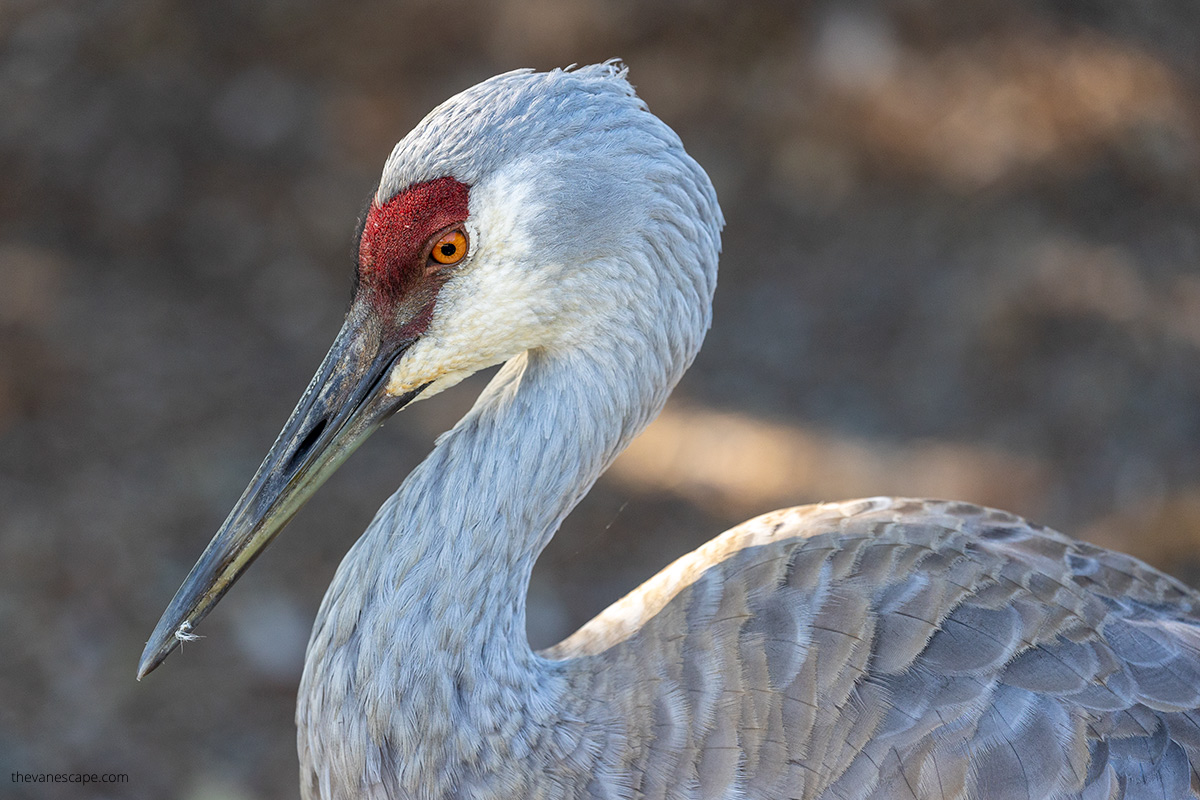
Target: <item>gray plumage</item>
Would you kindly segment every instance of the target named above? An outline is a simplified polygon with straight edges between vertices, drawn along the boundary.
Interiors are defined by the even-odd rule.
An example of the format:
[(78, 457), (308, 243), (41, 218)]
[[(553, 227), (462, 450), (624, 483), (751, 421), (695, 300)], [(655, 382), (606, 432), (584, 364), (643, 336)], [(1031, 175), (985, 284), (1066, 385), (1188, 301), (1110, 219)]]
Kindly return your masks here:
[(966, 505), (880, 500), (788, 510), (740, 526), (661, 574), (564, 642), (539, 655), (529, 651), (524, 632), (524, 598), (533, 561), (567, 512), (635, 433), (653, 417), (697, 350), (709, 319), (721, 219), (711, 185), (668, 129), (644, 110), (616, 69), (602, 66), (547, 74), (514, 73), (485, 82), (440, 106), (397, 146), (385, 168), (380, 197), (444, 173), (479, 186), (497, 173), (521, 172), (536, 269), (583, 271), (619, 304), (587, 309), (600, 334), (567, 348), (519, 354), (383, 510), (340, 568), (319, 615), (310, 648), (297, 718), (306, 797), (1038, 798), (1188, 797), (1200, 762), (1200, 631), (1193, 592), (1130, 558), (1079, 544), (1010, 516)]
[(488, 364), (507, 361), (473, 408), (404, 482), (343, 561), (321, 607), (310, 642), (297, 712), (303, 796), (328, 800), (355, 798), (887, 798), (1187, 798), (1200, 794), (1200, 596), (1133, 558), (1087, 545), (1001, 512), (958, 503), (880, 498), (783, 510), (747, 522), (682, 558), (555, 647), (534, 654), (525, 637), (525, 596), (533, 563), (562, 520), (621, 450), (655, 416), (698, 350), (709, 321), (722, 222), (713, 187), (670, 130), (644, 108), (615, 64), (568, 71), (510, 73), (484, 82), (435, 109), (390, 155), (377, 196), (382, 203), (415, 183), (449, 175), (470, 185), (474, 262), (446, 284), (427, 335), (431, 348), (458, 346), (435, 391)]

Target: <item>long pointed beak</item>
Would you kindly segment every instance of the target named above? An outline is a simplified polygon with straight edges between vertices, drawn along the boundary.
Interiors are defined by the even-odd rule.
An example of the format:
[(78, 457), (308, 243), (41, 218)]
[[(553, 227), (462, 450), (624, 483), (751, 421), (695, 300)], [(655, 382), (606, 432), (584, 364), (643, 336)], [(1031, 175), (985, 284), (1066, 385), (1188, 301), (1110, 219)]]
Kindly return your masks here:
[(425, 387), (394, 397), (385, 391), (392, 367), (415, 340), (385, 333), (362, 306), (355, 304), (322, 364), (253, 479), (190, 572), (159, 621), (143, 651), (137, 673), (139, 680), (158, 666), (194, 628), (319, 487), (375, 429), (391, 415), (412, 401)]

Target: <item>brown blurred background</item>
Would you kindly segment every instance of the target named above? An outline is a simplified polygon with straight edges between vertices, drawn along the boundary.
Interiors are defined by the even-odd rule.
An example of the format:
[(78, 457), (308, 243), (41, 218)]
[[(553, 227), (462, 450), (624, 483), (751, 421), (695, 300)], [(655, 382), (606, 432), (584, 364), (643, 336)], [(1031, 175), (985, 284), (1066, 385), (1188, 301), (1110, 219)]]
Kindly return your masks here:
[[(89, 0), (56, 4), (3, 0), (0, 20), (0, 796), (236, 800), (297, 796), (292, 707), (309, 625), (337, 562), (380, 504), (476, 395), (486, 376), (402, 414), (352, 458), (200, 629), (204, 636), (139, 685), (132, 678), (142, 644), (183, 576), (248, 480), (332, 339), (349, 296), (352, 225), (393, 143), (439, 100), (499, 71), (624, 57), (640, 93), (711, 173), (728, 219), (713, 333), (665, 414), (585, 499), (541, 562), (532, 589), (530, 628), (535, 645), (549, 644), (676, 556), (740, 520), (782, 505), (884, 493), (948, 496), (1006, 507), (1079, 536), (1128, 550), (1195, 584), (1200, 578), (1200, 7), (1195, 0), (821, 3), (760, 0), (417, 2)], [(124, 786), (24, 789), (9, 782), (14, 772), (128, 772)]]

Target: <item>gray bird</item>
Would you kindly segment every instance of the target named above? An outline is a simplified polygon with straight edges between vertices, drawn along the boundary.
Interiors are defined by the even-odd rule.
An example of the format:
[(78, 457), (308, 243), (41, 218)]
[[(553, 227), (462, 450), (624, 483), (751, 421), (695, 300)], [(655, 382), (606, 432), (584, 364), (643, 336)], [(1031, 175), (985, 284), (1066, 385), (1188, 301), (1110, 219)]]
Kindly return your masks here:
[(743, 523), (675, 562), (565, 640), (546, 651), (532, 652), (525, 634), (526, 594), (533, 564), (564, 518), (622, 449), (652, 420), (697, 352), (710, 322), (723, 220), (712, 185), (675, 134), (638, 100), (619, 63), (565, 71), (508, 73), (485, 81), (438, 106), (398, 144), (387, 161), (360, 235), (355, 296), (339, 335), (260, 469), (165, 611), (141, 658), (139, 678), (155, 668), (196, 625), (322, 482), (391, 414), (490, 365), (505, 363), (473, 407), (391, 497), (343, 561), (324, 599), (309, 643), (296, 716), (303, 797), (327, 800), (354, 798), (989, 798), (1186, 798), (1200, 792), (1200, 594), (1131, 557), (1088, 545), (999, 511), (951, 502), (880, 498), (787, 509)]

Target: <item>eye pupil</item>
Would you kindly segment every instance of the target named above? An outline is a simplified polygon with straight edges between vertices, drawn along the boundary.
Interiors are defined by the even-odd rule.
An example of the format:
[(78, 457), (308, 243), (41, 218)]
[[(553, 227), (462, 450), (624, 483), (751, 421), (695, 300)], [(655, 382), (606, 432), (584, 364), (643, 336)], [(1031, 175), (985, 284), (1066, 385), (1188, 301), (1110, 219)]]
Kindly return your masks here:
[(457, 247), (452, 243), (445, 243), (441, 245), (440, 250), (441, 254), (445, 257), (451, 257), (455, 254)]

